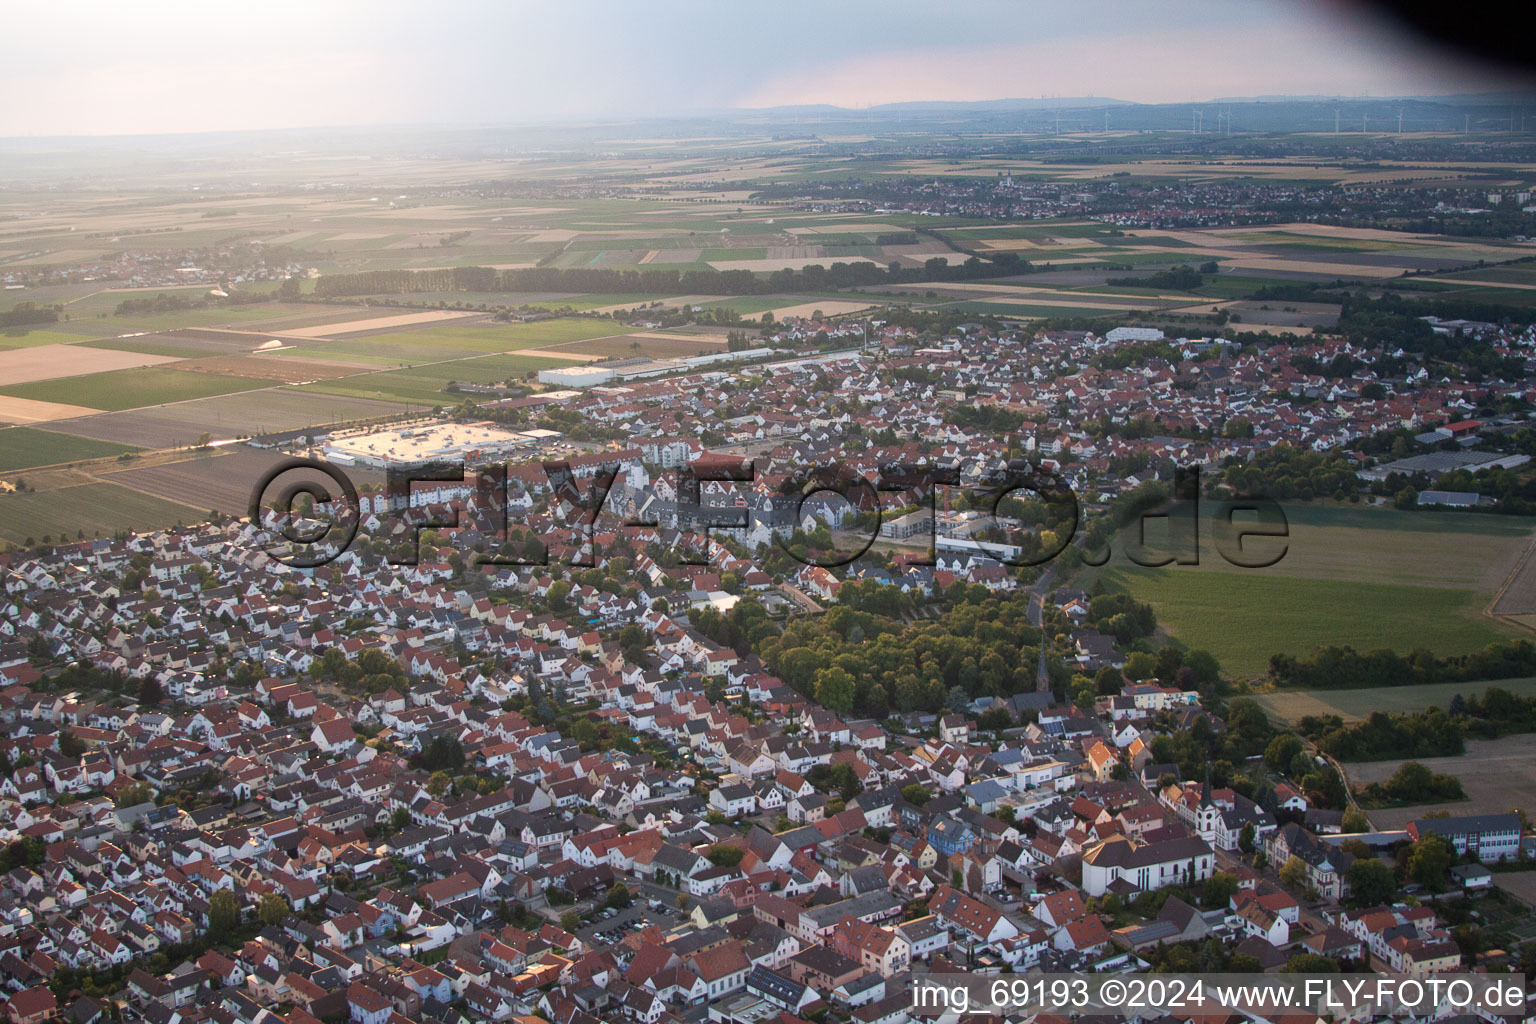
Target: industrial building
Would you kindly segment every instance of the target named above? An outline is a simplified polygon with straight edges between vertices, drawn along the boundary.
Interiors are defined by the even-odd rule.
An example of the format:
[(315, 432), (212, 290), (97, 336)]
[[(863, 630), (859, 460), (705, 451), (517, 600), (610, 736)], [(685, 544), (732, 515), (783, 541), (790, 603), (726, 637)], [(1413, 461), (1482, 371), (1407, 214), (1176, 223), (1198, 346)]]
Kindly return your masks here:
[(358, 465), (382, 468), (462, 459), (469, 466), (503, 460), (516, 454), (525, 454), (541, 445), (555, 441), (564, 435), (548, 430), (511, 431), (487, 421), (468, 423), (440, 423), (414, 424), (396, 429), (330, 439), (323, 448), (325, 459), (344, 465)]

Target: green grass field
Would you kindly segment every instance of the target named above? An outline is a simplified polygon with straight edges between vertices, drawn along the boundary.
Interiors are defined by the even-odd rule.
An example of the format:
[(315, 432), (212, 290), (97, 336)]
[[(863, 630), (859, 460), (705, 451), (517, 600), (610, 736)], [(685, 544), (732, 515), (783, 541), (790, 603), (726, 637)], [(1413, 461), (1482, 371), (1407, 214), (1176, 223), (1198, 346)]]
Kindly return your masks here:
[(156, 367), (146, 367), (34, 382), (0, 388), (0, 394), (42, 401), (76, 405), (110, 411), (118, 411), (256, 389), (267, 386), (267, 382)]
[(110, 535), (118, 529), (146, 530), (199, 521), (207, 515), (177, 503), (145, 495), (117, 484), (95, 483), (48, 491), (0, 495), (0, 539), (22, 545), (30, 538), (39, 543), (46, 534), (56, 542), (64, 539), (73, 540), (82, 532), (86, 538)]
[(440, 345), (446, 348), (488, 353), (508, 352), (605, 336), (625, 332), (626, 327), (609, 320), (584, 317), (571, 317), (523, 324), (488, 324), (484, 326), (445, 326), (352, 340), (366, 343), (397, 339), (406, 343)]
[[(1386, 647), (1403, 652), (1425, 647), (1439, 654), (1466, 653), (1513, 634), (1512, 629), (1481, 614), (1484, 607), (1531, 535), (1531, 519), (1415, 512), (1300, 503), (1284, 506), (1290, 530), (1285, 557), (1268, 569), (1245, 569), (1231, 566), (1217, 553), (1209, 518), (1203, 519), (1201, 564), (1151, 569), (1132, 565), (1125, 556), (1125, 536), (1118, 540), (1109, 566), (1086, 575), (1152, 604), (1164, 629), (1187, 646), (1211, 650), (1227, 671), (1239, 675), (1262, 675), (1273, 653), (1303, 655), (1324, 644), (1347, 644), (1363, 650)], [(1256, 541), (1262, 551), (1275, 541)]]
[(578, 361), (519, 355), (512, 353), (365, 374), (302, 386), (299, 390), (326, 394), (387, 400), (419, 405), (456, 404), (463, 398), (446, 392), (442, 389), (450, 381), (473, 383), (492, 383), (538, 370), (573, 364)]
[(1233, 234), (1229, 237), (1245, 242), (1263, 245), (1279, 246), (1290, 249), (1317, 251), (1379, 252), (1426, 248), (1420, 243), (1409, 241), (1405, 242), (1385, 241), (1374, 239), (1359, 239), (1328, 235), (1306, 235), (1283, 231), (1252, 231)]
[(104, 349), (178, 358), (195, 358), (211, 355), (208, 346), (195, 340), (178, 340), (175, 336), (161, 334), (142, 337), (124, 338), (104, 338), (81, 341), (83, 347)]
[(1223, 572), (1171, 567), (1164, 569), (1114, 569), (1106, 572), (1106, 583), (1153, 605), (1166, 631), (1189, 647), (1210, 650), (1230, 674), (1249, 676), (1265, 673), (1269, 657), (1277, 652), (1301, 656), (1324, 644), (1349, 645), (1362, 650), (1389, 648), (1402, 652), (1424, 647), (1438, 654), (1467, 653), (1514, 633), (1480, 614), (1488, 596), (1480, 590), (1290, 577), (1258, 569)]
[(0, 472), (98, 458), (115, 456), (138, 449), (134, 447), (20, 426), (0, 429)]
[(53, 330), (32, 330), (12, 329), (0, 333), (0, 350), (7, 350), (53, 344), (69, 344), (83, 341), (83, 335)]
[(1445, 708), (1456, 693), (1465, 696), (1480, 695), (1491, 687), (1501, 688), (1521, 696), (1536, 696), (1536, 677), (1481, 682), (1424, 684), (1395, 687), (1371, 687), (1352, 689), (1299, 691), (1281, 690), (1259, 694), (1255, 698), (1272, 718), (1293, 724), (1306, 715), (1338, 715), (1347, 722), (1362, 719), (1375, 711), (1413, 712), (1435, 707)]
[(120, 303), (127, 299), (151, 297), (161, 293), (169, 295), (180, 294), (194, 300), (206, 295), (209, 286), (203, 285), (187, 286), (170, 286), (152, 289), (114, 289), (98, 290), (82, 296), (64, 300), (67, 314), (76, 318), (102, 313), (113, 313)]
[(298, 342), (291, 352), (294, 356), (344, 359), (395, 367), (461, 358), (481, 354), (507, 353), (624, 333), (630, 330), (621, 324), (599, 318), (573, 317), (523, 324), (488, 324), (484, 326), (443, 326), (331, 341)]
[(143, 331), (159, 331), (190, 327), (247, 326), (284, 315), (285, 310), (266, 304), (256, 304), (249, 306), (238, 306), (183, 310), (141, 315), (111, 316), (101, 323), (109, 324), (115, 334)]

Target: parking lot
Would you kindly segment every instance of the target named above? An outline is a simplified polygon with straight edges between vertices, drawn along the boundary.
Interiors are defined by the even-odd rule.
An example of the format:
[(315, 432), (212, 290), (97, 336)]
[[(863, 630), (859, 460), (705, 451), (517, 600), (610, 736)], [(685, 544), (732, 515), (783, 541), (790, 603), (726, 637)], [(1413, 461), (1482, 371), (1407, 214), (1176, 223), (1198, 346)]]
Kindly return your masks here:
[(664, 930), (670, 929), (685, 919), (688, 911), (677, 909), (671, 901), (660, 901), (653, 910), (651, 901), (644, 893), (636, 892), (634, 903), (630, 907), (621, 909), (605, 908), (599, 911), (596, 918), (577, 930), (577, 935), (588, 945), (604, 946), (615, 944), (628, 935), (652, 925)]

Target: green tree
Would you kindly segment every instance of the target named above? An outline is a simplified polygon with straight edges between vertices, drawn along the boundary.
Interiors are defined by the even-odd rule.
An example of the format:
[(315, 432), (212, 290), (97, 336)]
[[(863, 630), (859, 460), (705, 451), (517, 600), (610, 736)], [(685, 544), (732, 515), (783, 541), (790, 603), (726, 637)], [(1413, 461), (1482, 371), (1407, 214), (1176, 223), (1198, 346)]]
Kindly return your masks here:
[(1238, 880), (1235, 874), (1225, 872), (1217, 872), (1206, 879), (1202, 885), (1201, 894), (1202, 902), (1208, 907), (1226, 907), (1238, 887)]
[(1363, 833), (1369, 831), (1371, 827), (1367, 815), (1359, 808), (1351, 806), (1344, 811), (1341, 824), (1341, 832), (1345, 834)]
[(151, 675), (144, 678), (140, 684), (137, 692), (139, 703), (146, 707), (156, 707), (164, 700), (164, 693), (161, 684)]
[(1302, 751), (1304, 746), (1300, 737), (1293, 733), (1279, 733), (1271, 740), (1265, 749), (1264, 756), (1268, 765), (1273, 771), (1280, 772), (1287, 770), (1296, 755)]
[(1439, 891), (1444, 888), (1447, 873), (1454, 860), (1454, 852), (1447, 840), (1433, 832), (1422, 836), (1411, 848), (1407, 862), (1408, 875), (1416, 882), (1434, 891)]
[(427, 783), (427, 790), (432, 796), (437, 797), (442, 796), (449, 788), (452, 781), (451, 776), (445, 771), (437, 771), (430, 776)]
[(129, 807), (152, 800), (154, 796), (154, 790), (145, 782), (136, 782), (125, 787), (119, 791), (115, 799), (115, 806), (119, 808)]
[(815, 680), (815, 693), (817, 702), (827, 709), (835, 712), (844, 713), (851, 711), (857, 686), (854, 677), (841, 667), (832, 666), (818, 671)]
[(290, 908), (286, 900), (281, 896), (275, 893), (267, 893), (262, 896), (259, 902), (257, 912), (259, 920), (265, 925), (271, 926), (280, 924), (290, 912)]
[(1282, 884), (1290, 889), (1296, 889), (1305, 883), (1307, 876), (1307, 869), (1305, 863), (1298, 857), (1292, 854), (1279, 869), (1279, 878)]
[(207, 938), (211, 944), (219, 944), (229, 941), (240, 925), (242, 916), (240, 899), (230, 890), (220, 889), (213, 893), (209, 901)]
[(1246, 854), (1253, 854), (1256, 844), (1256, 827), (1252, 821), (1245, 823), (1239, 835), (1239, 849)]
[(1310, 953), (1301, 953), (1292, 956), (1285, 966), (1280, 969), (1282, 973), (1316, 974), (1325, 973), (1340, 973), (1340, 967), (1337, 961), (1332, 958)]
[(745, 851), (742, 847), (726, 843), (717, 843), (711, 846), (707, 855), (712, 864), (719, 866), (734, 867), (740, 863), (744, 856)]
[(69, 759), (79, 758), (87, 749), (86, 744), (70, 730), (66, 728), (61, 730), (58, 736), (58, 742), (59, 752)]
[(547, 600), (550, 607), (556, 610), (565, 610), (568, 605), (568, 599), (571, 588), (571, 583), (561, 580), (551, 584), (547, 593)]
[(1362, 857), (1355, 860), (1346, 871), (1345, 878), (1353, 901), (1364, 906), (1372, 906), (1389, 902), (1397, 889), (1396, 877), (1391, 867), (1383, 861), (1374, 857)]
[(926, 804), (931, 797), (930, 792), (922, 785), (918, 783), (911, 783), (901, 788), (901, 794), (904, 800), (915, 807), (921, 807)]
[(1154, 655), (1144, 651), (1138, 651), (1129, 656), (1123, 669), (1123, 674), (1125, 678), (1136, 681), (1142, 681), (1152, 677), (1156, 670), (1156, 659)]
[(566, 911), (560, 915), (560, 926), (564, 931), (574, 934), (581, 924), (581, 916), (575, 911)]

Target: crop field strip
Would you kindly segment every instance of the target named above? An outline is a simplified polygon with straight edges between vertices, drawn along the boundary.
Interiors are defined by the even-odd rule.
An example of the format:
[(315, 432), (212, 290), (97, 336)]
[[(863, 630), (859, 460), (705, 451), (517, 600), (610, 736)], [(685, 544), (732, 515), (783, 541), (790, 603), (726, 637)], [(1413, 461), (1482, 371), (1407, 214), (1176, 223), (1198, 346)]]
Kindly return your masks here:
[(1235, 568), (1222, 560), (1207, 535), (1200, 565), (1147, 569), (1129, 563), (1121, 540), (1109, 565), (1089, 575), (1154, 606), (1167, 632), (1189, 647), (1211, 650), (1228, 671), (1242, 675), (1260, 675), (1273, 653), (1303, 655), (1324, 644), (1345, 644), (1364, 650), (1387, 647), (1403, 654), (1424, 646), (1440, 653), (1467, 653), (1523, 632), (1484, 614), (1485, 606), (1515, 558), (1530, 539), (1532, 520), (1500, 517), (1458, 518), (1454, 513), (1412, 512), (1287, 504), (1290, 529), (1286, 556), (1272, 568)]
[(44, 535), (73, 539), (82, 532), (86, 537), (107, 536), (118, 530), (148, 530), (162, 528), (177, 522), (190, 523), (205, 518), (208, 510), (146, 494), (113, 483), (88, 483), (56, 490), (0, 494), (0, 539), (22, 545), (29, 537), (39, 541)]
[(0, 472), (116, 456), (139, 450), (137, 446), (126, 445), (80, 437), (54, 431), (21, 426), (0, 429)]

